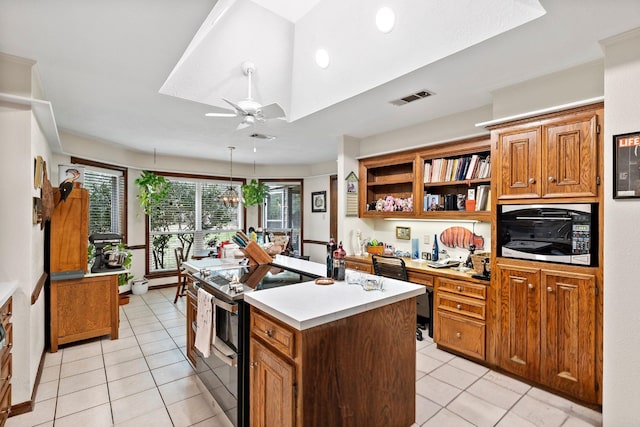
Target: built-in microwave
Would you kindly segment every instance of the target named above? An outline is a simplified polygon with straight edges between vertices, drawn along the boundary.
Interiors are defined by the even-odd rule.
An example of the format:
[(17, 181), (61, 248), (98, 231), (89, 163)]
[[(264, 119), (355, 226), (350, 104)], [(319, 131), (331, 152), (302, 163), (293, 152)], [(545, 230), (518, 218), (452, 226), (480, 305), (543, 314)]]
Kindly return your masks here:
[(497, 255), (504, 257), (590, 266), (596, 266), (598, 262), (597, 258), (598, 214), (597, 204), (538, 204), (520, 205), (499, 205), (497, 219)]

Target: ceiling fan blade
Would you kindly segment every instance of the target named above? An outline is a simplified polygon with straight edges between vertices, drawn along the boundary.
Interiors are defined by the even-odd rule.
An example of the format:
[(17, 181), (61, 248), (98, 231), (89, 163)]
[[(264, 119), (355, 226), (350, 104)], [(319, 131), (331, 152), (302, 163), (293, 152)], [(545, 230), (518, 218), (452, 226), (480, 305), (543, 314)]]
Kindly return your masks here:
[(238, 105), (224, 98), (222, 98), (223, 100), (233, 107), (236, 111), (245, 115), (249, 114), (248, 112)]
[(235, 113), (206, 113), (205, 116), (210, 117), (237, 117), (237, 114)]
[(261, 107), (258, 111), (259, 116), (264, 119), (268, 119), (285, 118), (285, 113), (281, 106), (277, 103), (274, 103)]

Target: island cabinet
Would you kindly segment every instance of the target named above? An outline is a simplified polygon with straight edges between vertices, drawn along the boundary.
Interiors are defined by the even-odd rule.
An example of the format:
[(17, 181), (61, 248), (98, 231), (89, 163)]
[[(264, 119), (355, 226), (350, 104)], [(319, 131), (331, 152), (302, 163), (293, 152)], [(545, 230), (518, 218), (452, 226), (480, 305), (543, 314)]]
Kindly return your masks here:
[(603, 119), (602, 104), (569, 111), (500, 125), (492, 128), (492, 139), (498, 162), (496, 177), (497, 200), (538, 199), (558, 199), (562, 201), (568, 198), (598, 198), (598, 186), (601, 178), (600, 159), (600, 131)]
[(487, 286), (482, 284), (444, 277), (436, 277), (435, 283), (434, 314), (434, 341), (441, 347), (449, 349), (481, 361), (485, 361), (486, 337), (486, 310)]
[(307, 329), (297, 330), (252, 306), (250, 325), (250, 425), (254, 427), (267, 426), (331, 426), (346, 425), (379, 427), (388, 426), (407, 427), (415, 422), (415, 328), (416, 306), (414, 297)]
[(11, 350), (13, 346), (12, 311), (12, 297), (8, 297), (10, 298), (4, 303), (0, 309), (0, 322), (4, 331), (2, 341), (2, 345), (0, 349), (0, 426), (4, 425), (9, 415), (11, 407), (11, 388), (12, 366), (12, 357)]
[(110, 335), (112, 340), (118, 338), (119, 319), (118, 286), (118, 274), (103, 275), (99, 274), (94, 276), (86, 276), (80, 279), (60, 280), (52, 280), (50, 286), (50, 314), (51, 318), (50, 333), (50, 340), (51, 352), (57, 352), (59, 345), (87, 339), (104, 335)]
[(499, 289), (499, 334), (498, 363), (500, 368), (538, 383), (588, 403), (601, 403), (599, 392), (599, 358), (597, 328), (597, 308), (598, 290), (596, 274), (588, 269), (571, 267), (555, 268), (539, 263), (515, 263), (510, 260), (499, 259), (496, 265), (496, 278)]

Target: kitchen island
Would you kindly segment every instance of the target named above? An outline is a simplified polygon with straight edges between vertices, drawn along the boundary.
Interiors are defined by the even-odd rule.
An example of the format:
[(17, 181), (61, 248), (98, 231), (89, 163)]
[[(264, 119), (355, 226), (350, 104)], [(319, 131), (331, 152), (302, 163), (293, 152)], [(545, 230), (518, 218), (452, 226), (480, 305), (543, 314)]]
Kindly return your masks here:
[[(360, 286), (339, 282), (329, 285), (318, 285), (312, 282), (246, 293), (243, 300), (251, 305), (250, 328), (250, 406), (252, 426), (316, 426), (339, 425), (393, 426), (404, 427), (412, 425), (415, 419), (415, 347), (416, 297), (426, 291), (423, 286), (384, 278), (384, 291), (365, 291)], [(326, 272), (325, 265), (277, 255), (272, 265), (321, 276)]]

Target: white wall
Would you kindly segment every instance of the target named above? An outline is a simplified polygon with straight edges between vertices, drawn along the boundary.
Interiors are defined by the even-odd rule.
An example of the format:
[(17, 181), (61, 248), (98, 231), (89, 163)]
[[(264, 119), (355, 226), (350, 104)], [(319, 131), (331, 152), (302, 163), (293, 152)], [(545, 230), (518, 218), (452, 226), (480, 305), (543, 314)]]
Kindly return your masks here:
[[(303, 201), (304, 217), (304, 240), (310, 240), (329, 241), (330, 223), (329, 213), (331, 208), (329, 192), (330, 174), (321, 175), (305, 178), (303, 183), (304, 193)], [(322, 245), (308, 243), (303, 245), (303, 251), (304, 255), (309, 256), (311, 261), (324, 263), (326, 260), (326, 247)], [(311, 193), (318, 191), (326, 191), (326, 212), (312, 212), (311, 206), (312, 202), (311, 197)], [(337, 240), (338, 236), (333, 236)]]
[[(0, 225), (0, 260), (0, 282), (15, 281), (19, 284), (13, 298), (13, 352), (12, 405), (30, 400), (39, 364), (44, 348), (44, 290), (35, 304), (31, 306), (31, 296), (37, 282), (44, 270), (44, 234), (39, 224), (32, 224), (32, 197), (41, 195), (33, 186), (34, 156), (41, 155), (47, 162), (51, 156), (48, 146), (32, 112), (30, 106), (0, 102), (0, 143), (3, 151), (0, 160), (0, 197), (3, 201)], [(32, 70), (33, 62), (0, 54), (0, 91), (30, 98), (32, 90)]]
[[(603, 417), (605, 426), (637, 426), (640, 419), (638, 404), (640, 393), (640, 312), (638, 305), (640, 298), (640, 264), (637, 259), (640, 252), (640, 228), (637, 223), (640, 218), (640, 205), (638, 200), (612, 200), (612, 184), (607, 179), (605, 183), (604, 266), (604, 360)], [(605, 72), (604, 77), (605, 99), (605, 178), (613, 176), (613, 159), (612, 136), (616, 134), (640, 131), (640, 40), (640, 30), (605, 42)]]

